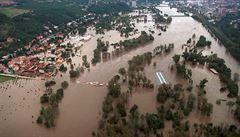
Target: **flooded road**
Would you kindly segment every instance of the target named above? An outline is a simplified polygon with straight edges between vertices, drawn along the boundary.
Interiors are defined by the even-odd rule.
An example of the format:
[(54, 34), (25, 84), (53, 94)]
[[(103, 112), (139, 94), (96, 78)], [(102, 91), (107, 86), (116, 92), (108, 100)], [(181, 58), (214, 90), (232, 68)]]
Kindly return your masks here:
[[(153, 34), (155, 40), (151, 43), (147, 45), (126, 53), (122, 56), (113, 58), (108, 61), (99, 63), (95, 66), (91, 66), (90, 71), (85, 71), (80, 77), (75, 80), (70, 80), (68, 72), (62, 76), (58, 75), (54, 78), (57, 82), (56, 88), (59, 88), (61, 82), (65, 80), (69, 81), (70, 85), (66, 90), (63, 98), (59, 105), (59, 114), (56, 120), (56, 128), (48, 129), (35, 123), (40, 110), (41, 106), (39, 97), (43, 94), (45, 89), (43, 80), (19, 80), (15, 82), (11, 81), (1, 84), (0, 95), (0, 137), (43, 137), (47, 136), (54, 137), (91, 137), (93, 130), (97, 129), (99, 116), (100, 117), (102, 102), (106, 94), (106, 87), (95, 87), (78, 83), (77, 81), (82, 82), (99, 81), (97, 82), (105, 83), (117, 74), (119, 67), (127, 67), (127, 61), (134, 56), (148, 51), (152, 51), (157, 46), (171, 43), (175, 43), (175, 48), (170, 54), (158, 56), (152, 60), (158, 65), (154, 68), (152, 64), (145, 68), (145, 72), (148, 78), (155, 82), (154, 72), (158, 71), (162, 71), (167, 81), (173, 84), (180, 83), (185, 83), (185, 80), (179, 77), (174, 73), (170, 71), (169, 67), (173, 64), (172, 58), (173, 54), (182, 54), (182, 46), (195, 32), (197, 40), (201, 34), (213, 43), (211, 48), (203, 50), (205, 54), (217, 53), (219, 57), (225, 59), (227, 66), (231, 68), (233, 75), (235, 72), (240, 73), (240, 64), (227, 53), (224, 46), (220, 46), (202, 25), (190, 17), (173, 17), (172, 23), (168, 27), (167, 31), (158, 36), (159, 31), (154, 28), (154, 22), (148, 22), (146, 23), (142, 22), (136, 23), (136, 28), (140, 31), (145, 30), (147, 33), (150, 27), (157, 33)], [(215, 104), (217, 99), (227, 99), (227, 94), (219, 91), (221, 84), (217, 75), (212, 74), (207, 68), (196, 67), (192, 68), (188, 67), (192, 69), (194, 85), (198, 84), (203, 78), (208, 78), (208, 82), (206, 88), (207, 93), (206, 96), (210, 102), (214, 105), (212, 116), (209, 118), (199, 116), (197, 112), (193, 112), (189, 118), (192, 122), (205, 121), (211, 121), (216, 124), (224, 123), (225, 124), (235, 123), (229, 108), (223, 103), (219, 106)], [(157, 90), (151, 91), (140, 89), (134, 89), (134, 93), (128, 105), (139, 104), (139, 110), (143, 113), (152, 112), (156, 112), (156, 98)], [(94, 35), (91, 40), (85, 43), (77, 55), (87, 55), (89, 63), (93, 56), (93, 51), (97, 45), (97, 38), (103, 37), (103, 40), (112, 43), (118, 42), (127, 38), (120, 37), (120, 33), (114, 30), (109, 31), (104, 35), (95, 35), (94, 29), (88, 30), (86, 35)], [(178, 14), (175, 9), (171, 9), (168, 7), (159, 7), (160, 10), (167, 14), (172, 15)], [(72, 60), (76, 65), (81, 64), (82, 57), (76, 55)], [(129, 37), (129, 39), (140, 36), (137, 34)], [(150, 14), (147, 20), (152, 20)], [(192, 92), (196, 91), (195, 86)]]

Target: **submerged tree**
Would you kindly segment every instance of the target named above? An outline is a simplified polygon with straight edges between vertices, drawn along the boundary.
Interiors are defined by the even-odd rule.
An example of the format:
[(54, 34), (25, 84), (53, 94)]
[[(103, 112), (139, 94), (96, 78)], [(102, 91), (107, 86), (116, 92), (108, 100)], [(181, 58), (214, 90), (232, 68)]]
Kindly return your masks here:
[(172, 57), (176, 65), (178, 63), (180, 59), (180, 55), (176, 55), (176, 54)]
[(114, 82), (115, 81), (110, 81), (108, 84), (109, 95), (111, 95), (111, 96), (116, 98), (120, 95), (121, 91), (121, 88), (119, 84)]
[(205, 77), (204, 79), (200, 81), (199, 87), (200, 89), (204, 89), (206, 85), (206, 84), (208, 81)]

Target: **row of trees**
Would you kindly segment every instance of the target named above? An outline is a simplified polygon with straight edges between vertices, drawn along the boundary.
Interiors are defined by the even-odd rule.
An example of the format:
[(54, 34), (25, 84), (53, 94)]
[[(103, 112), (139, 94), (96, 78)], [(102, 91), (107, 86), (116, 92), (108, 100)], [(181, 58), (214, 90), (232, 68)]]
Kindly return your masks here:
[[(155, 38), (151, 35), (149, 35), (144, 31), (142, 31), (140, 36), (137, 38), (130, 39), (128, 40), (120, 41), (119, 43), (111, 44), (115, 49), (112, 53), (112, 55), (118, 55), (123, 52), (126, 51), (128, 51), (143, 45), (153, 41), (154, 39)], [(109, 47), (110, 46), (108, 41), (106, 42), (103, 41), (99, 39), (97, 41), (97, 48), (93, 51), (93, 55), (92, 64), (96, 64), (96, 63), (100, 62), (103, 57), (108, 58), (110, 55), (111, 54), (107, 52)]]
[(55, 121), (54, 123), (57, 113), (58, 115), (58, 105), (60, 101), (63, 97), (64, 93), (64, 88), (65, 90), (68, 86), (69, 85), (67, 81), (63, 81), (61, 84), (61, 88), (57, 89), (56, 92), (52, 92), (52, 86), (56, 84), (56, 82), (52, 80), (53, 81), (46, 81), (45, 83), (46, 89), (47, 87), (46, 93), (41, 96), (40, 99), (41, 104), (43, 104), (40, 112), (40, 116), (37, 119), (37, 123), (39, 124), (43, 124), (48, 128), (55, 126)]
[(87, 67), (85, 68), (90, 68), (90, 64), (87, 59), (87, 55), (83, 55), (82, 58), (82, 62), (83, 60), (82, 66)]
[(105, 42), (100, 39), (97, 39), (97, 47), (95, 50), (94, 48), (93, 55), (92, 61), (91, 59), (92, 64), (96, 64), (102, 60), (102, 57), (104, 53), (107, 53), (109, 46), (109, 42), (107, 41)]
[(170, 23), (172, 22), (172, 18), (167, 15), (168, 14), (163, 15), (159, 14), (162, 13), (160, 10), (154, 7), (151, 7), (150, 9), (153, 14), (154, 14), (153, 18), (154, 18), (156, 24), (163, 23), (171, 24)]
[(154, 48), (153, 53), (155, 55), (162, 54), (163, 53), (167, 54), (171, 52), (174, 48), (174, 43), (171, 43), (167, 45), (165, 44), (166, 45), (161, 45)]
[(151, 34), (149, 35), (144, 31), (142, 31), (140, 36), (137, 38), (135, 38), (127, 40), (121, 41), (119, 43), (113, 44), (116, 45), (115, 47), (123, 48), (126, 52), (127, 51), (134, 49), (138, 47), (146, 44), (153, 41), (154, 39), (154, 38)]
[(240, 136), (240, 134), (235, 125), (227, 125), (229, 126), (223, 125), (214, 125), (213, 123), (199, 124), (195, 123), (193, 126), (193, 132), (192, 134), (196, 136), (213, 137), (213, 136), (218, 137), (222, 136), (225, 137), (235, 137)]

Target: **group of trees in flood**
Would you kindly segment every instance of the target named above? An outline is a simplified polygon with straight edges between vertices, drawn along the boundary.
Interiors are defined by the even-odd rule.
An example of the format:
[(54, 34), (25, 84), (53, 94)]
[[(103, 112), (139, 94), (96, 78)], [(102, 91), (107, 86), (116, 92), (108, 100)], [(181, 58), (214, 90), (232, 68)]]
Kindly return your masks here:
[[(182, 119), (187, 118), (194, 109), (199, 109), (203, 115), (208, 116), (210, 115), (212, 110), (211, 105), (205, 100), (201, 102), (200, 107), (198, 107), (198, 102), (195, 101), (200, 99), (189, 91), (185, 94), (185, 90), (181, 84), (177, 84), (173, 86), (164, 84), (159, 87), (157, 96), (157, 100), (159, 104), (157, 108), (157, 113), (151, 113), (141, 114), (139, 111), (139, 107), (135, 104), (128, 109), (128, 101), (131, 96), (130, 92), (123, 92), (121, 88), (121, 83), (114, 77), (108, 84), (108, 93), (104, 100), (102, 109), (103, 113), (102, 117), (99, 123), (99, 127), (97, 132), (93, 132), (92, 135), (100, 137), (113, 136), (124, 136), (128, 137), (133, 136), (142, 136), (140, 135), (149, 136), (156, 136), (163, 137), (162, 129), (166, 128), (165, 127), (165, 122), (172, 121), (172, 127), (173, 131), (169, 133), (169, 136), (175, 137), (176, 136), (182, 136), (187, 137), (193, 132), (200, 134), (197, 130), (192, 131), (191, 128), (190, 122)], [(120, 68), (119, 72), (124, 78), (127, 72), (124, 68)], [(200, 84), (203, 90), (206, 83), (204, 79)], [(195, 128), (200, 128), (199, 124), (194, 124)], [(206, 134), (211, 132), (204, 131)], [(201, 129), (202, 131), (205, 129)]]
[[(140, 36), (136, 38), (125, 40), (118, 43), (111, 44), (114, 48), (114, 52), (113, 50), (112, 52), (112, 56), (121, 54), (122, 53), (125, 51), (128, 51), (137, 48), (146, 44), (153, 41), (154, 39), (155, 38), (151, 35), (149, 35), (144, 31), (142, 31)], [(108, 49), (110, 45), (110, 44), (108, 41), (105, 42), (100, 39), (98, 39), (97, 42), (97, 47), (93, 52), (93, 59), (91, 60), (92, 64), (95, 64), (99, 62), (103, 59), (106, 59), (110, 57), (111, 55), (109, 52), (108, 54)]]
[[(93, 136), (100, 136), (104, 137), (109, 136), (134, 136), (139, 135), (142, 133), (146, 134), (150, 134), (151, 130), (156, 130), (164, 128), (164, 123), (160, 117), (156, 114), (152, 114), (140, 115), (137, 105), (134, 105), (128, 110), (127, 106), (129, 97), (132, 95), (133, 88), (137, 87), (141, 84), (143, 88), (147, 86), (147, 81), (152, 82), (146, 78), (142, 72), (147, 64), (150, 64), (152, 59), (152, 53), (148, 52), (141, 55), (136, 56), (129, 60), (129, 67), (127, 71), (125, 68), (119, 68), (119, 74), (122, 76), (116, 75), (108, 82), (108, 93), (103, 102), (102, 112), (103, 110), (102, 118), (99, 123), (99, 128), (97, 132), (93, 132)], [(129, 87), (126, 92), (122, 91), (121, 84), (130, 86)], [(120, 82), (121, 76), (123, 82)], [(129, 81), (126, 83), (127, 79)], [(154, 88), (150, 86), (149, 88)]]
[(135, 56), (130, 60), (128, 62), (129, 67), (128, 68), (128, 83), (130, 91), (133, 87), (134, 87), (142, 85), (142, 87), (150, 88), (154, 88), (154, 86), (151, 80), (147, 79), (147, 78), (143, 72), (146, 65), (150, 65), (153, 57), (151, 52), (146, 52), (148, 53), (143, 53), (145, 54)]
[(46, 128), (49, 128), (55, 126), (55, 122), (54, 122), (59, 110), (58, 109), (58, 105), (62, 98), (63, 98), (64, 94), (64, 89), (66, 89), (69, 85), (67, 81), (63, 81), (61, 84), (61, 88), (57, 89), (54, 93), (52, 87), (52, 86), (56, 84), (57, 83), (53, 80), (49, 81), (46, 81), (45, 84), (46, 89), (46, 93), (45, 93), (40, 97), (40, 101), (42, 105), (42, 107), (40, 111), (40, 116), (38, 116), (37, 120), (36, 120), (38, 124), (44, 124)]
[(116, 20), (116, 25), (117, 23), (116, 28), (116, 30), (120, 32), (121, 33), (120, 36), (128, 37), (129, 35), (129, 33), (133, 32), (135, 33), (139, 30), (135, 29), (135, 24), (130, 22), (132, 21), (131, 20), (132, 18), (128, 16), (124, 16), (122, 17), (121, 17)]
[(170, 17), (166, 14), (162, 15), (162, 11), (161, 11), (158, 9), (154, 7), (152, 7), (150, 8), (151, 12), (155, 15), (153, 17), (156, 24), (157, 24), (161, 23), (159, 24), (163, 23), (170, 24), (172, 22), (172, 18)]
[(82, 66), (84, 66), (86, 68), (90, 68), (90, 63), (88, 62), (87, 55), (83, 55), (82, 58), (82, 62), (83, 60)]
[(201, 114), (208, 116), (210, 116), (213, 110), (213, 106), (212, 104), (208, 102), (207, 98), (205, 96), (206, 92), (205, 90), (206, 84), (208, 81), (206, 78), (202, 80), (201, 80), (198, 86), (199, 87), (198, 96), (197, 108), (201, 111)]
[(176, 69), (178, 74), (182, 75), (185, 79), (189, 80), (189, 82), (192, 82), (192, 78), (190, 77), (192, 77), (192, 73), (191, 69), (187, 69), (185, 65), (185, 64), (176, 63)]
[(98, 39), (97, 42), (97, 47), (98, 48), (94, 49), (93, 53), (93, 57), (91, 61), (93, 63), (91, 64), (96, 64), (101, 61), (104, 53), (107, 53), (109, 46), (109, 42), (107, 42), (109, 41), (105, 42), (100, 39)]
[[(238, 86), (236, 82), (236, 80), (232, 80), (231, 75), (231, 69), (226, 66), (224, 59), (218, 57), (217, 54), (205, 55), (205, 56), (202, 54), (203, 48), (199, 53), (198, 48), (201, 47), (210, 46), (211, 44), (211, 42), (206, 40), (207, 39), (203, 36), (201, 36), (196, 44), (196, 45), (188, 49), (189, 48), (185, 48), (185, 50), (182, 54), (181, 57), (185, 58), (184, 59), (184, 63), (190, 62), (194, 65), (200, 64), (198, 65), (204, 65), (206, 64), (208, 68), (213, 70), (217, 72), (220, 80), (227, 85), (226, 86), (226, 87), (220, 89), (228, 89), (229, 93), (228, 92), (228, 97), (237, 97), (238, 95)], [(237, 76), (236, 75), (234, 79), (236, 79)], [(180, 56), (176, 55), (174, 57), (178, 56), (178, 57)]]
[(83, 67), (79, 67), (75, 69), (71, 69), (69, 72), (70, 78), (75, 78), (79, 76), (80, 76), (81, 72), (85, 71), (84, 70), (84, 68)]
[(158, 46), (154, 48), (153, 53), (153, 55), (156, 55), (164, 53), (167, 54), (171, 52), (174, 48), (174, 43), (169, 43), (171, 44), (166, 45), (168, 44)]
[(65, 66), (63, 65), (65, 64), (61, 64), (59, 68), (59, 71), (62, 72), (66, 72), (67, 71), (67, 67)]
[(238, 94), (238, 87), (236, 83), (231, 79), (231, 69), (226, 66), (225, 61), (217, 56), (217, 54), (210, 55), (206, 56), (203, 56), (201, 52), (198, 53), (196, 49), (194, 50), (188, 50), (190, 51), (185, 50), (182, 55), (182, 56), (186, 62), (191, 62), (194, 64), (199, 64), (203, 65), (207, 64), (207, 66), (208, 68), (216, 70), (219, 74), (219, 79), (223, 82), (227, 84), (227, 88), (229, 91), (228, 97), (236, 97)]
[[(161, 104), (158, 108), (157, 106), (158, 114), (161, 115), (159, 116), (164, 118), (164, 120), (168, 121), (172, 121), (172, 128), (177, 130), (178, 128), (182, 128), (187, 125), (189, 128), (189, 123), (188, 121), (184, 122), (182, 120), (189, 116), (189, 114), (194, 110), (192, 109), (196, 109), (196, 99), (195, 95), (194, 95), (188, 91), (186, 95), (185, 91), (186, 92), (182, 84), (177, 84), (172, 87), (170, 84), (164, 84), (160, 86), (158, 90), (157, 99), (158, 103)], [(187, 95), (187, 97), (184, 96)]]
[(149, 35), (144, 31), (142, 31), (140, 36), (137, 38), (130, 39), (128, 40), (121, 41), (117, 44), (121, 47), (123, 47), (123, 49), (127, 51), (138, 47), (153, 41), (154, 39), (154, 38), (151, 34)]
[(196, 47), (202, 47), (209, 46), (207, 47), (211, 46), (211, 41), (206, 40), (206, 37), (202, 35), (201, 35), (199, 39), (196, 44)]
[(129, 35), (129, 33), (133, 32), (135, 33), (139, 30), (135, 29), (135, 24), (130, 22), (133, 17), (125, 16), (121, 16), (117, 14), (112, 14), (114, 15), (104, 16), (105, 17), (100, 16), (98, 22), (97, 21), (95, 25), (96, 33), (97, 34), (105, 34), (105, 31), (112, 30), (116, 29), (119, 33), (120, 31), (120, 36), (128, 37)]
[[(172, 58), (175, 63), (175, 67), (178, 74), (182, 76), (183, 76), (183, 78), (187, 80), (191, 83), (193, 82), (192, 79), (192, 70), (187, 68), (185, 64), (186, 63), (180, 63), (180, 61), (181, 55), (175, 54)], [(170, 68), (173, 69), (173, 66)]]
[[(157, 113), (153, 113), (141, 114), (136, 104), (129, 108), (128, 107), (128, 101), (132, 94), (131, 91), (135, 86), (130, 87), (132, 85), (138, 86), (137, 81), (142, 80), (139, 76), (139, 72), (143, 71), (146, 65), (151, 63), (153, 57), (151, 52), (148, 52), (141, 55), (134, 56), (129, 62), (127, 71), (125, 68), (120, 68), (118, 72), (122, 77), (123, 83), (119, 82), (120, 78), (118, 75), (114, 76), (108, 83), (108, 93), (104, 100), (102, 109), (103, 113), (102, 118), (99, 123), (99, 128), (97, 132), (93, 132), (92, 135), (100, 137), (111, 136), (124, 136), (128, 137), (133, 136), (142, 136), (140, 135), (149, 136), (156, 136), (163, 137), (161, 130), (165, 128), (165, 122), (172, 121), (172, 127), (173, 131), (169, 135), (173, 137), (176, 135), (186, 136), (190, 136), (190, 128), (191, 126), (188, 120), (182, 120), (189, 116), (191, 112), (195, 109), (199, 110), (201, 114), (207, 117), (211, 115), (212, 111), (212, 104), (208, 103), (207, 99), (204, 96), (203, 92), (207, 82), (205, 79), (200, 82), (198, 93), (203, 97), (195, 96), (191, 91), (192, 88), (186, 88), (185, 90), (182, 84), (177, 84), (172, 87), (170, 84), (164, 84), (158, 87), (158, 93), (156, 99), (159, 104), (156, 109), (157, 109)], [(121, 86), (122, 84), (126, 84), (129, 86), (128, 91), (123, 92)], [(181, 57), (176, 57), (176, 63), (178, 63)], [(131, 84), (131, 81), (134, 81), (134, 84)], [(124, 82), (128, 79), (128, 83)]]
[[(182, 73), (186, 74), (187, 70), (185, 64), (191, 61), (192, 65), (205, 65), (210, 69), (212, 69), (218, 73), (219, 78), (221, 82), (223, 82), (225, 87), (220, 87), (220, 91), (228, 90), (228, 97), (237, 98), (235, 102), (233, 101), (228, 101), (226, 104), (231, 107), (236, 106), (232, 108), (234, 116), (238, 121), (240, 116), (239, 98), (238, 94), (239, 88), (237, 83), (238, 79), (238, 75), (236, 72), (234, 75), (234, 80), (232, 80), (231, 75), (231, 69), (226, 66), (224, 59), (218, 58), (217, 54), (205, 55), (205, 57), (202, 53), (202, 49), (199, 53), (197, 47), (205, 47), (202, 45), (209, 45), (206, 43), (210, 43), (212, 42), (207, 42), (203, 35), (201, 38), (199, 39), (198, 44), (203, 46), (198, 46), (192, 47), (188, 49), (186, 48), (182, 55), (174, 55), (173, 57), (173, 61), (174, 61), (176, 65), (177, 73), (182, 74)], [(201, 112), (201, 114), (208, 116), (210, 116), (212, 112), (213, 108), (212, 104), (208, 102), (207, 98), (205, 96), (206, 92), (205, 89), (206, 83), (209, 81), (206, 79), (204, 79), (200, 81), (199, 85), (197, 85), (198, 89), (198, 98), (197, 107)], [(219, 106), (221, 104), (221, 100), (217, 100), (216, 102)], [(181, 59), (182, 56), (183, 58), (183, 65), (179, 64)]]
[(163, 23), (170, 24), (172, 22), (172, 18), (170, 17), (165, 18), (164, 16), (159, 14), (160, 13), (157, 13), (154, 18), (155, 19), (155, 23)]
[(140, 36), (136, 38), (126, 40), (122, 41), (122, 39), (119, 43), (111, 44), (114, 46), (115, 50), (113, 53), (113, 54), (118, 55), (121, 53), (125, 51), (129, 51), (144, 45), (149, 43), (153, 41), (154, 39), (154, 38), (151, 34), (149, 35), (144, 31), (142, 31)]

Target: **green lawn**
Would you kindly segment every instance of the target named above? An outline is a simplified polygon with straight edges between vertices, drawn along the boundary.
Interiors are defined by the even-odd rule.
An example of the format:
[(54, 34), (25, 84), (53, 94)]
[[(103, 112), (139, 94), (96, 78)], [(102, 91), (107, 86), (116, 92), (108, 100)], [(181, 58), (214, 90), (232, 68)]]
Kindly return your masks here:
[(16, 78), (4, 76), (0, 76), (0, 83), (2, 83), (10, 80), (14, 80)]
[(12, 18), (19, 15), (29, 12), (29, 10), (14, 8), (0, 8), (0, 13), (1, 13), (11, 18)]

